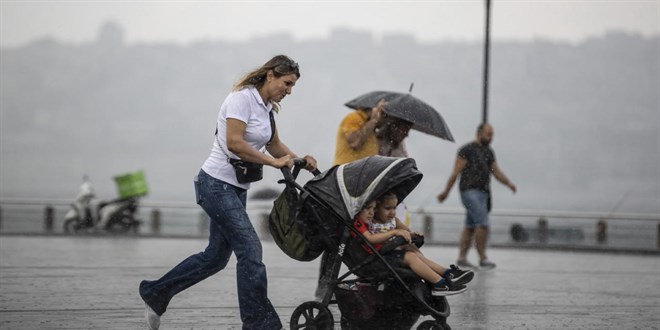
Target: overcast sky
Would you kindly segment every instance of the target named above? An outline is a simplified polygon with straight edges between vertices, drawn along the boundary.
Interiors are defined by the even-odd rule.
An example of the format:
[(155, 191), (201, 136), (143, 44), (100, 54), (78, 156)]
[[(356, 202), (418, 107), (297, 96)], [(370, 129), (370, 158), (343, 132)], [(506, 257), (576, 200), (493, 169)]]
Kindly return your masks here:
[[(99, 27), (104, 21), (112, 20), (125, 28), (127, 42), (176, 42), (184, 44), (207, 39), (242, 40), (277, 33), (289, 33), (297, 40), (327, 37), (332, 29), (340, 27), (357, 29), (374, 33), (377, 37), (392, 33), (407, 33), (423, 42), (445, 40), (480, 40), (483, 35), (485, 1), (458, 0), (454, 1), (315, 1), (309, 0), (287, 1), (81, 1), (60, 1), (0, 0), (0, 46), (18, 46), (36, 38), (51, 36), (63, 41), (77, 43), (95, 39)], [(600, 35), (609, 30), (620, 29), (650, 35), (660, 33), (660, 0), (508, 0), (492, 0), (492, 38), (497, 39), (519, 39), (546, 38), (579, 41), (589, 36)]]

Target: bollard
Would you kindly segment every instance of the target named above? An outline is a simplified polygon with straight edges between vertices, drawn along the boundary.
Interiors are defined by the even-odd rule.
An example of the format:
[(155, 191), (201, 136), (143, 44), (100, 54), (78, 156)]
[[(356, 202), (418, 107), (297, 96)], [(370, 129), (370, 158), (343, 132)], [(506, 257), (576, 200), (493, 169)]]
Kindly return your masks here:
[(660, 248), (660, 223), (658, 223), (657, 230), (657, 246), (659, 250)]
[(151, 214), (150, 224), (151, 230), (153, 234), (157, 235), (160, 233), (161, 223), (161, 212), (157, 209), (152, 209)]
[(547, 243), (549, 234), (548, 231), (548, 222), (546, 218), (545, 217), (541, 217), (538, 221), (537, 226), (537, 239), (542, 243)]
[(0, 206), (0, 232), (2, 229), (2, 209)]
[(601, 218), (602, 219), (599, 219), (596, 225), (596, 239), (597, 243), (602, 244), (606, 243), (607, 241), (607, 222), (605, 219)]
[(515, 223), (511, 225), (510, 229), (510, 233), (511, 237), (514, 242), (526, 242), (529, 238), (527, 233), (521, 224), (517, 223)]
[(49, 233), (53, 233), (54, 221), (54, 209), (52, 206), (48, 205), (45, 209), (44, 218), (44, 228), (45, 232)]
[(425, 215), (423, 219), (424, 223), (424, 231), (425, 241), (428, 242), (432, 242), (433, 240), (433, 220), (432, 216), (428, 215)]

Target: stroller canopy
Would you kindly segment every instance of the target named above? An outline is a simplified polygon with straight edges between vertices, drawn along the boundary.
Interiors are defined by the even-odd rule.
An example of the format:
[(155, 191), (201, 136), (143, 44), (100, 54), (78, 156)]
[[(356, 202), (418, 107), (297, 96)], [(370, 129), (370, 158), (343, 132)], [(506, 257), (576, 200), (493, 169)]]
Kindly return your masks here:
[(395, 193), (399, 201), (403, 201), (408, 194), (413, 191), (424, 175), (417, 170), (415, 160), (411, 158), (401, 158), (378, 156), (372, 156), (356, 161), (334, 167), (306, 183), (305, 189), (325, 202), (340, 215), (343, 219), (350, 220), (358, 213), (366, 202), (372, 200), (389, 191)]

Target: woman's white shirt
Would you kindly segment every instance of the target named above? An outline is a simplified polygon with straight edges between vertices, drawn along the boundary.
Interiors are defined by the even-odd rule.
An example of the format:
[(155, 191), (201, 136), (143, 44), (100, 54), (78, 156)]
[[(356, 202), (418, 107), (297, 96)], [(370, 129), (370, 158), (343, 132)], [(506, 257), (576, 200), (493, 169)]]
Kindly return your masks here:
[(209, 156), (202, 166), (202, 170), (213, 177), (240, 188), (247, 189), (251, 186), (249, 183), (242, 184), (237, 181), (234, 169), (231, 164), (227, 161), (228, 157), (239, 159), (236, 155), (232, 153), (228, 150), (226, 140), (227, 118), (235, 119), (246, 123), (246, 129), (244, 135), (244, 140), (253, 147), (260, 150), (269, 142), (272, 132), (269, 113), (272, 109), (272, 103), (265, 104), (256, 88), (251, 85), (240, 90), (231, 92), (224, 101), (220, 109), (217, 120), (217, 135), (215, 136), (211, 152)]

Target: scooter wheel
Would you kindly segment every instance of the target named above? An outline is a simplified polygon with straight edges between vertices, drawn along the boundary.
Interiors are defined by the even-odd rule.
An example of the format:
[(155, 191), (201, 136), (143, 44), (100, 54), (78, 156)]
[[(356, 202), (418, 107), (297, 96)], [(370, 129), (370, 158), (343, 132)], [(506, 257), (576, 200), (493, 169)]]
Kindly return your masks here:
[(105, 226), (107, 231), (113, 233), (127, 233), (136, 221), (132, 217), (126, 216), (122, 216), (115, 218), (111, 219), (109, 223)]
[(75, 219), (68, 219), (70, 220), (66, 220), (64, 224), (64, 229), (65, 233), (77, 233), (80, 227), (79, 221)]

